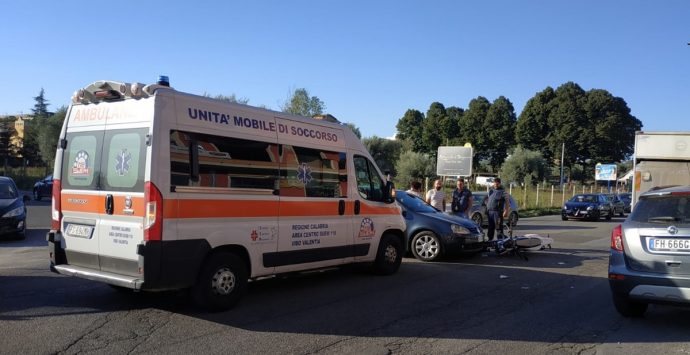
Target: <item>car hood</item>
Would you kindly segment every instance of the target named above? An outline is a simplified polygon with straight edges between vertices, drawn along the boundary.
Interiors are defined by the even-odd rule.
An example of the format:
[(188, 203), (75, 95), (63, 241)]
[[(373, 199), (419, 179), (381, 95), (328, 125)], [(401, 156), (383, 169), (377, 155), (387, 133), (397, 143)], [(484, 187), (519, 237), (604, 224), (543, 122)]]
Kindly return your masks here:
[(569, 209), (577, 208), (580, 209), (590, 207), (595, 207), (599, 205), (597, 203), (589, 202), (566, 202), (565, 206)]
[(0, 199), (0, 215), (6, 211), (20, 206), (21, 204), (21, 199), (17, 198), (13, 198), (15, 199)]
[(452, 215), (444, 213), (439, 212), (437, 213), (420, 213), (420, 214), (430, 218), (456, 224), (462, 226), (466, 228), (474, 228), (477, 226), (471, 220)]

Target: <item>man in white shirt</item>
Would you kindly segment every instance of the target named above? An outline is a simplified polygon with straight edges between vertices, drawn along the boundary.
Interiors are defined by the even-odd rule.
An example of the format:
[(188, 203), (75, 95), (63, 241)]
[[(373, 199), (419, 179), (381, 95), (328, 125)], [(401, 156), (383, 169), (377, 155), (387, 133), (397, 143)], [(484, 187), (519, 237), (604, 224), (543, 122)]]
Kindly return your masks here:
[(435, 180), (434, 184), (434, 188), (428, 191), (426, 195), (426, 202), (437, 209), (445, 212), (446, 204), (445, 193), (442, 189), (443, 186), (441, 180)]

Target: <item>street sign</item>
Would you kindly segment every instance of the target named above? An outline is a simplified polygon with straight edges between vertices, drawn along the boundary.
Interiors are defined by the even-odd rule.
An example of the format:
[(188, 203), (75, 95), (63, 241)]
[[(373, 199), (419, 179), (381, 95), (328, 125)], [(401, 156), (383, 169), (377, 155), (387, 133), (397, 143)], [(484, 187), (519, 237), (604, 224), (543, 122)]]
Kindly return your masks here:
[(617, 180), (617, 165), (613, 164), (597, 164), (595, 167), (595, 180), (613, 181)]
[(472, 161), (473, 149), (472, 147), (450, 146), (438, 147), (437, 164), (437, 176), (472, 176)]

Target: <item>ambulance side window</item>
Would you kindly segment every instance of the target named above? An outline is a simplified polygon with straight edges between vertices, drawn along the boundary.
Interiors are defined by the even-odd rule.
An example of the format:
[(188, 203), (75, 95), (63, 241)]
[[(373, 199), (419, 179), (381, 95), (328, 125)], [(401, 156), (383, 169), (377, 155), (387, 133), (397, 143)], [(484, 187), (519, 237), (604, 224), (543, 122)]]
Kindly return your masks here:
[(384, 193), (383, 193), (385, 185), (379, 176), (375, 167), (368, 159), (362, 156), (355, 156), (354, 159), (355, 169), (355, 173), (357, 180), (357, 188), (360, 196), (365, 199), (373, 201), (383, 201)]
[(280, 170), (280, 196), (335, 198), (347, 197), (347, 183), (346, 154), (342, 153), (310, 148), (288, 145), (282, 145)]
[[(171, 131), (170, 142), (171, 166), (171, 184), (178, 186), (196, 186), (221, 188), (254, 189), (266, 190), (272, 193), (277, 188), (278, 172), (278, 149), (277, 144), (273, 143), (235, 138), (175, 131)], [(198, 177), (192, 177), (193, 163), (198, 166)], [(196, 149), (197, 161), (192, 161), (191, 149)]]

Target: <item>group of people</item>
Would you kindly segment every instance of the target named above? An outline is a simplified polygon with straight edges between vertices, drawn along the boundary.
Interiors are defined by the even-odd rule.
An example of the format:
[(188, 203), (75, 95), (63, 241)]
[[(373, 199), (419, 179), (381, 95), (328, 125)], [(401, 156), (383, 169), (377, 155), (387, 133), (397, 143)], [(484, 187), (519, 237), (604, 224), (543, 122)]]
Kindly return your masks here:
[[(497, 177), (493, 181), (493, 189), (489, 190), (489, 195), (486, 204), (487, 209), (488, 225), (487, 236), (489, 240), (493, 240), (495, 235), (503, 235), (503, 220), (509, 216), (510, 210), (509, 196), (501, 184), (501, 179)], [(465, 182), (462, 178), (458, 178), (456, 188), (452, 191), (451, 202), (451, 212), (459, 217), (468, 218), (473, 205), (472, 192), (465, 186)], [(439, 210), (445, 212), (447, 201), (442, 181), (438, 179), (434, 181), (434, 187), (427, 192), (425, 197), (422, 196), (422, 184), (418, 181), (413, 181), (410, 188), (407, 192), (415, 195), (423, 199), (429, 204)]]

